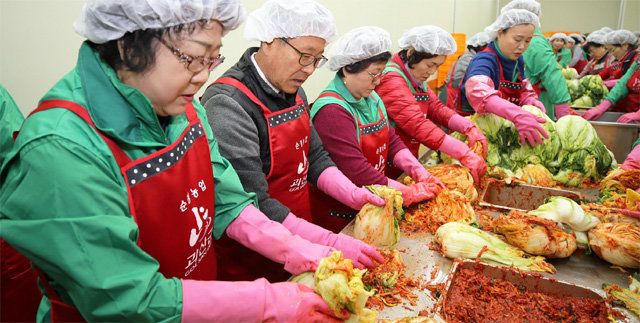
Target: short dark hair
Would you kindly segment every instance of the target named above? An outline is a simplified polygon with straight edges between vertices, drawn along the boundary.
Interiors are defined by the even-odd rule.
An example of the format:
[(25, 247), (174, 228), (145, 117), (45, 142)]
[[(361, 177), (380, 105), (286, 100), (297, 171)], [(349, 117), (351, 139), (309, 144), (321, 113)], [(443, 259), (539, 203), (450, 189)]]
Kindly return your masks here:
[(344, 71), (351, 74), (359, 73), (367, 68), (372, 64), (378, 62), (387, 62), (391, 57), (391, 52), (383, 52), (372, 57), (359, 61), (355, 63), (344, 66), (344, 68), (340, 68), (337, 73), (340, 77), (344, 77)]
[(590, 41), (584, 45), (583, 49), (588, 53), (591, 47), (605, 47), (603, 46), (605, 45)]
[(410, 56), (407, 56), (408, 50), (409, 49), (405, 49), (401, 51), (400, 50), (399, 54), (402, 60), (407, 64), (409, 68), (413, 68), (413, 64), (414, 65), (420, 62), (424, 59), (427, 59), (432, 58), (437, 56), (439, 55), (434, 54), (426, 53), (418, 51), (414, 49), (414, 50)]
[(477, 53), (481, 51), (482, 49), (486, 48), (487, 45), (475, 46), (467, 45), (467, 50), (476, 52)]
[[(157, 28), (127, 32), (119, 39), (109, 41), (105, 43), (99, 44), (88, 41), (89, 45), (99, 54), (100, 58), (115, 70), (125, 68), (133, 72), (139, 73), (151, 68), (155, 62), (155, 59), (158, 43), (153, 43), (155, 38), (163, 37), (166, 35), (174, 39), (179, 39), (184, 33), (191, 34), (195, 31), (197, 27), (205, 28), (211, 21), (204, 19), (195, 22), (164, 28)], [(121, 57), (118, 48), (118, 42), (121, 42), (123, 56)]]

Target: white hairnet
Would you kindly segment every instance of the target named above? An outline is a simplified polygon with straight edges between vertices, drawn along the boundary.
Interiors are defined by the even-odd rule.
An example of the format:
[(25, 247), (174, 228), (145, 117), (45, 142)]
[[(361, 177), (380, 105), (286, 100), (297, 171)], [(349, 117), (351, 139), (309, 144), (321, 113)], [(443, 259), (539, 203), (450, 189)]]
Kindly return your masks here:
[(617, 30), (607, 34), (606, 37), (606, 44), (611, 44), (611, 45), (628, 43), (630, 44), (634, 44), (638, 39), (632, 31), (622, 29), (621, 30)]
[(334, 45), (330, 48), (327, 55), (329, 59), (327, 66), (331, 71), (336, 71), (343, 67), (372, 57), (385, 52), (389, 52), (391, 48), (391, 38), (389, 33), (385, 30), (381, 28), (373, 26), (364, 26), (352, 30), (346, 33), (338, 39)]
[(538, 16), (527, 10), (523, 9), (512, 9), (507, 11), (506, 11), (499, 16), (494, 23), (485, 28), (484, 32), (485, 31), (489, 36), (492, 40), (496, 39), (499, 30), (503, 30), (517, 25), (526, 24), (532, 24), (536, 27), (540, 27)]
[(569, 38), (574, 39), (576, 43), (581, 43), (585, 41), (585, 37), (579, 34), (571, 34), (570, 33)]
[(550, 42), (554, 41), (556, 39), (562, 39), (566, 42), (565, 43), (567, 42), (569, 37), (568, 37), (563, 33), (554, 33), (549, 39)]
[(482, 46), (486, 45), (492, 41), (492, 39), (490, 39), (489, 35), (483, 31), (481, 31), (472, 36), (471, 38), (467, 40), (466, 45), (476, 47)]
[(569, 43), (575, 44), (576, 42), (576, 40), (574, 38), (570, 37), (566, 37), (566, 41)]
[(457, 43), (450, 33), (439, 27), (431, 25), (425, 25), (412, 28), (404, 33), (402, 37), (398, 40), (398, 44), (401, 49), (407, 49), (412, 47), (419, 52), (437, 55), (453, 55), (457, 49)]
[(535, 14), (536, 16), (540, 17), (542, 12), (541, 11), (541, 4), (534, 0), (514, 0), (505, 5), (501, 10), (501, 14), (503, 14), (507, 11), (514, 9), (523, 9)]
[(73, 24), (75, 31), (82, 36), (95, 43), (103, 43), (121, 38), (125, 33), (153, 28), (162, 28), (191, 23), (203, 19), (214, 19), (220, 21), (223, 27), (223, 35), (239, 26), (246, 16), (246, 11), (240, 0), (87, 0), (82, 9), (80, 16)]
[(600, 30), (598, 31), (593, 32), (587, 36), (586, 40), (587, 42), (591, 42), (603, 45), (604, 44), (606, 43), (606, 33)]
[(602, 27), (599, 31), (601, 31), (605, 33), (605, 34), (614, 31), (612, 28), (605, 26), (606, 27)]
[(270, 42), (277, 38), (293, 38), (305, 36), (313, 36), (325, 39), (327, 43), (331, 42), (337, 35), (337, 29), (334, 17), (330, 11), (316, 1), (308, 0), (269, 0), (263, 4), (260, 8), (250, 13), (245, 26), (244, 35), (245, 39), (251, 41)]

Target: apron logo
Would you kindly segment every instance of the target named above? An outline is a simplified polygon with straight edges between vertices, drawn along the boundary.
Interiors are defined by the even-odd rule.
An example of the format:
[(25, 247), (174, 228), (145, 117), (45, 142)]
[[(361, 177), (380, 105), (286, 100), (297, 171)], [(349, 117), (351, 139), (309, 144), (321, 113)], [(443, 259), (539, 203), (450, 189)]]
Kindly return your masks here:
[(194, 207), (191, 209), (196, 220), (197, 226), (197, 230), (194, 228), (191, 229), (191, 233), (190, 237), (189, 242), (190, 247), (193, 247), (197, 242), (202, 231), (203, 220), (208, 222), (206, 227), (209, 227), (211, 219), (208, 216), (208, 210), (205, 210), (204, 207)]

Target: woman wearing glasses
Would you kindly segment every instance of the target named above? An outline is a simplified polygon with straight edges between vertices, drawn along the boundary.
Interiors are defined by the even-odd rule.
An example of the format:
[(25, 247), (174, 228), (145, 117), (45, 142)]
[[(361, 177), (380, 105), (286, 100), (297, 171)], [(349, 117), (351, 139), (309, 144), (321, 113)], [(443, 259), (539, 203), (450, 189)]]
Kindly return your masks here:
[[(427, 25), (413, 28), (404, 33), (398, 43), (402, 50), (393, 56), (385, 69), (386, 75), (375, 89), (385, 103), (392, 125), (414, 156), (418, 156), (420, 143), (431, 149), (441, 151), (459, 160), (462, 164), (470, 169), (476, 184), (486, 171), (486, 164), (483, 159), (488, 151), (486, 137), (469, 121), (444, 105), (426, 83), (427, 79), (438, 71), (439, 66), (443, 64), (447, 55), (453, 55), (457, 46), (452, 36), (440, 27)], [(469, 142), (469, 146), (445, 133), (436, 124), (443, 126), (466, 135)], [(482, 144), (482, 157), (475, 153), (470, 148), (477, 142)], [(392, 167), (386, 174), (390, 177), (397, 177), (402, 171)]]
[[(328, 68), (337, 73), (312, 106), (311, 115), (314, 126), (327, 150), (339, 169), (356, 185), (388, 185), (401, 190), (405, 206), (433, 197), (442, 186), (441, 182), (427, 171), (422, 166), (401, 141), (389, 124), (385, 105), (374, 90), (384, 76), (384, 68), (391, 55), (389, 51), (391, 44), (389, 33), (379, 27), (368, 26), (354, 29), (343, 35), (331, 48), (329, 52)], [(313, 222), (335, 232), (340, 231), (355, 215), (356, 211), (317, 190), (311, 190)], [(384, 175), (387, 160), (391, 160), (419, 183), (410, 186), (406, 186)]]
[(248, 322), (271, 321), (289, 322), (305, 320), (337, 321), (324, 301), (310, 289), (295, 283), (270, 283), (264, 279), (241, 282), (216, 281), (217, 263), (212, 241), (224, 235), (282, 264), (292, 274), (315, 269), (320, 259), (329, 255), (335, 249), (312, 243), (293, 234), (279, 223), (270, 220), (255, 207), (255, 195), (245, 192), (233, 168), (219, 153), (203, 108), (193, 97), (208, 78), (211, 71), (221, 60), (220, 51), (222, 34), (238, 27), (245, 15), (243, 6), (235, 0), (93, 0), (87, 2), (74, 26), (77, 32), (88, 39), (80, 48), (77, 66), (47, 93), (34, 113), (25, 121), (1, 171), (0, 218), (3, 238), (27, 257), (38, 270), (45, 297), (39, 308), (37, 321), (121, 321)]

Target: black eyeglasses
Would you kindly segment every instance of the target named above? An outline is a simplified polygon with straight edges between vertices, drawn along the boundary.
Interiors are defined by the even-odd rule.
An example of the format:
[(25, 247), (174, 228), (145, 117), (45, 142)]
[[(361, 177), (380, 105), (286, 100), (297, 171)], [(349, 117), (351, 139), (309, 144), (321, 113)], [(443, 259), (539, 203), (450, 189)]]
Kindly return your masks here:
[(224, 56), (220, 55), (214, 58), (202, 56), (198, 56), (194, 57), (183, 53), (180, 49), (173, 47), (166, 43), (165, 39), (159, 38), (157, 39), (171, 51), (191, 73), (198, 73), (206, 68), (211, 71), (224, 62), (225, 58)]
[(288, 42), (285, 38), (278, 38), (284, 42), (296, 51), (300, 56), (299, 60), (299, 64), (303, 66), (308, 66), (314, 64), (314, 68), (319, 68), (323, 66), (327, 61), (328, 59), (322, 55), (318, 58), (308, 53), (304, 53), (299, 50)]
[(379, 73), (374, 74), (370, 72), (367, 71), (367, 72), (372, 78), (372, 82), (378, 81), (382, 79), (382, 78), (388, 73), (384, 71)]

